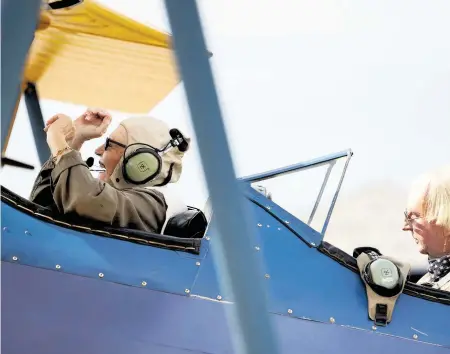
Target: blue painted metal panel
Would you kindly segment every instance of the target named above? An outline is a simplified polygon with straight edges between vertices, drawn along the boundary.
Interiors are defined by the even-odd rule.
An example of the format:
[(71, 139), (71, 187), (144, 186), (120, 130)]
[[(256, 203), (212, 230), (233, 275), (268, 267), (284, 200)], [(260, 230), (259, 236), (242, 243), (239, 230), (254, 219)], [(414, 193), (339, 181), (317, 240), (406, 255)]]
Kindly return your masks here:
[(278, 219), (282, 223), (304, 241), (314, 248), (319, 245), (323, 239), (323, 235), (310, 227), (305, 223), (294, 216), (280, 206), (256, 191), (248, 185), (244, 192), (248, 198), (255, 202), (266, 210), (266, 212), (262, 212), (256, 209), (258, 212), (255, 213), (258, 227), (258, 224), (264, 224), (263, 219), (268, 217), (267, 213)]
[(135, 286), (142, 286), (142, 282), (146, 282), (146, 287), (163, 291), (185, 294), (185, 289), (190, 289), (200, 267), (195, 263), (201, 260), (207, 252), (204, 245), (201, 250), (201, 254), (197, 257), (185, 253), (136, 244), (130, 242), (97, 236), (67, 229), (44, 222), (18, 211), (2, 202), (2, 247), (1, 252), (2, 260), (13, 261), (13, 257), (18, 257), (17, 262), (24, 264), (50, 269), (56, 269), (57, 264), (62, 267), (58, 271), (97, 278), (101, 272), (105, 280)]
[[(146, 288), (187, 295), (183, 291), (188, 288), (192, 294), (213, 299), (220, 295), (222, 301), (234, 301), (232, 294), (220, 289), (219, 278), (215, 269), (214, 254), (209, 251), (209, 245), (217, 240), (216, 226), (212, 224), (202, 245), (201, 253), (198, 257), (189, 254), (145, 246), (64, 229), (44, 222), (2, 203), (2, 230), (2, 259), (11, 262), (13, 256), (19, 257), (15, 262), (54, 270), (57, 264), (61, 265), (58, 273), (65, 272), (96, 278), (101, 271), (104, 275), (103, 281), (111, 281), (139, 287), (142, 281), (146, 282)], [(252, 250), (264, 266), (258, 274), (263, 281), (268, 292), (269, 312), (288, 315), (288, 309), (292, 310), (291, 316), (329, 323), (331, 317), (339, 324), (370, 330), (373, 323), (368, 319), (365, 292), (359, 276), (311, 247), (290, 231), (285, 223), (279, 221), (264, 209), (247, 200), (262, 226), (254, 225), (255, 243)], [(394, 321), (387, 328), (378, 328), (377, 332), (409, 338), (416, 334), (424, 341), (450, 346), (450, 334), (446, 326), (450, 313), (450, 306), (428, 301), (403, 294), (398, 301), (394, 314)], [(251, 298), (262, 295), (256, 291), (250, 291)]]
[[(232, 305), (138, 288), (41, 269), (2, 262), (2, 353), (11, 354), (31, 353), (36, 354), (77, 354), (81, 353), (114, 354), (142, 353), (149, 354), (185, 354), (192, 353), (226, 354), (234, 353), (230, 340), (233, 329), (227, 326), (225, 312)], [(301, 353), (316, 354), (330, 353), (343, 354), (358, 354), (362, 352), (369, 354), (397, 354), (401, 353), (420, 354), (446, 354), (449, 349), (412, 340), (383, 335), (379, 333), (297, 319), (279, 315), (269, 316), (280, 339), (281, 352), (287, 354)]]
[[(220, 287), (220, 276), (214, 261), (214, 255), (212, 252), (208, 252), (205, 257), (200, 268), (195, 282), (192, 287), (191, 294), (206, 297), (212, 299), (219, 299), (222, 301), (235, 301), (234, 297), (229, 289)], [(267, 224), (260, 224), (261, 226), (255, 223), (253, 227), (254, 233), (254, 242), (252, 252), (257, 255), (261, 262), (261, 267), (256, 276), (260, 277), (265, 282), (266, 280), (265, 275), (267, 272), (267, 268), (264, 262), (264, 260), (260, 255), (262, 239), (261, 234), (257, 229), (271, 227)], [(217, 235), (214, 223), (210, 227), (211, 233), (209, 233), (210, 243), (213, 244), (216, 240)], [(256, 291), (254, 289), (249, 292), (250, 296), (255, 296)], [(256, 214), (253, 213), (256, 219)]]
[[(254, 211), (261, 226), (255, 225), (253, 230), (257, 235), (259, 251), (257, 251), (265, 268), (265, 273), (260, 272), (259, 277), (265, 277), (266, 288), (269, 293), (269, 311), (285, 315), (292, 309), (292, 316), (328, 323), (332, 317), (338, 324), (371, 330), (373, 323), (368, 317), (366, 295), (362, 282), (357, 274), (344, 267), (325, 255), (311, 248), (290, 231), (285, 223), (279, 221), (262, 208), (253, 203)], [(427, 342), (450, 346), (450, 332), (446, 324), (450, 315), (450, 306), (402, 294), (397, 303), (392, 323), (384, 328), (377, 328), (378, 332), (409, 338), (416, 334), (423, 338)], [(208, 254), (191, 293), (214, 298), (220, 294), (223, 300), (233, 301), (232, 294), (222, 293), (214, 279), (218, 277), (212, 265), (211, 255)], [(255, 191), (254, 196), (259, 197), (259, 193)], [(258, 293), (252, 292), (253, 296), (257, 297)], [(275, 208), (269, 212), (278, 212)], [(211, 243), (216, 242), (212, 236)], [(427, 333), (424, 337), (420, 332)]]
[[(139, 287), (142, 281), (146, 282), (146, 288), (187, 295), (183, 291), (189, 288), (192, 294), (213, 299), (220, 295), (222, 301), (233, 301), (232, 294), (220, 289), (219, 278), (215, 269), (214, 254), (208, 251), (209, 244), (215, 242), (217, 234), (214, 222), (210, 227), (208, 235), (203, 241), (201, 253), (198, 257), (189, 254), (145, 246), (73, 231), (45, 223), (2, 203), (2, 231), (2, 259), (11, 262), (13, 256), (19, 257), (15, 262), (54, 270), (57, 264), (61, 265), (58, 273), (65, 272), (96, 278), (101, 271), (104, 275), (103, 281), (111, 281)], [(291, 316), (329, 323), (332, 316), (338, 324), (371, 330), (372, 323), (367, 316), (367, 307), (364, 289), (358, 275), (310, 247), (288, 229), (285, 223), (280, 222), (264, 209), (247, 200), (262, 226), (254, 225), (255, 241), (252, 251), (259, 257), (263, 267), (258, 275), (263, 281), (268, 292), (269, 312), (288, 315), (288, 309), (292, 310)], [(450, 315), (450, 306), (432, 302), (402, 294), (398, 301), (394, 314), (394, 321), (387, 328), (377, 328), (378, 332), (409, 338), (416, 334), (424, 341), (450, 346), (450, 333), (445, 325)], [(260, 296), (259, 292), (249, 291), (252, 297)]]
[[(262, 251), (271, 280), (267, 283), (273, 301), (270, 305), (270, 310), (276, 313), (287, 313), (288, 309), (292, 309), (295, 316), (310, 318), (318, 321), (327, 322), (333, 317), (337, 323), (370, 330), (374, 323), (367, 316), (367, 301), (365, 291), (359, 275), (350, 271), (326, 256), (308, 249), (284, 229), (280, 229), (278, 236), (265, 230), (260, 230), (263, 234)], [(411, 327), (428, 334), (423, 340), (450, 346), (450, 332), (445, 324), (450, 316), (450, 306), (427, 301), (406, 295), (402, 295), (397, 302), (392, 323), (385, 328), (380, 327), (377, 331), (407, 338), (411, 338), (416, 333)]]

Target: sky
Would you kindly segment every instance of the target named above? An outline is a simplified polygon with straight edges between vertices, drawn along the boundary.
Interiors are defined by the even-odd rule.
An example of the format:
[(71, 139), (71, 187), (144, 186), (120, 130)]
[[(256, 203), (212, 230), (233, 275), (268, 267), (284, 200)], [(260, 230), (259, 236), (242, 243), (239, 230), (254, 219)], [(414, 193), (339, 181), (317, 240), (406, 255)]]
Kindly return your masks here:
[[(403, 213), (410, 183), (420, 174), (450, 162), (450, 43), (447, 38), (450, 31), (450, 1), (371, 1), (233, 0), (198, 0), (208, 46), (214, 55), (211, 61), (237, 174), (241, 176), (276, 168), (350, 148), (354, 153), (325, 239), (350, 252), (356, 246), (369, 245), (379, 247), (382, 252), (415, 262), (424, 262), (410, 236), (401, 231)], [(191, 151), (185, 157), (183, 175), (177, 188), (188, 203), (202, 207), (207, 197), (207, 192), (182, 84), (150, 113), (184, 130), (194, 139)], [(101, 0), (103, 4), (142, 23), (170, 32), (163, 2), (154, 0)], [(24, 103), (21, 102), (7, 153), (9, 157), (37, 165), (38, 161)], [(289, 182), (276, 186), (271, 182), (275, 200), (293, 210), (305, 200), (301, 187), (307, 192), (309, 184), (297, 182), (294, 175), (289, 177)], [(5, 167), (1, 173), (2, 184), (24, 197), (28, 196), (36, 173)], [(86, 107), (45, 100), (41, 103), (45, 119), (60, 111), (76, 118)], [(82, 147), (85, 158), (100, 141), (93, 141)], [(113, 112), (113, 125), (126, 117), (125, 113)]]

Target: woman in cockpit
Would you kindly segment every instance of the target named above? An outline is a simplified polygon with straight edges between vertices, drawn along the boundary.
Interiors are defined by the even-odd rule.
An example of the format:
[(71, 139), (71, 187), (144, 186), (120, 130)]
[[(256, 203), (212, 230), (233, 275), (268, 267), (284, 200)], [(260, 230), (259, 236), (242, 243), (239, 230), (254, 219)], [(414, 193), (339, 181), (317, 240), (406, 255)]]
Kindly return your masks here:
[(175, 129), (170, 130), (164, 122), (152, 117), (134, 117), (123, 120), (102, 145), (96, 149), (95, 154), (99, 156), (103, 171), (97, 179), (92, 176), (88, 166), (82, 158), (79, 150), (86, 141), (103, 136), (111, 121), (111, 116), (106, 111), (90, 109), (73, 122), (71, 118), (63, 114), (56, 115), (49, 120), (46, 127), (47, 139), (52, 155), (42, 168), (36, 179), (30, 198), (35, 203), (51, 209), (54, 213), (74, 215), (78, 221), (84, 218), (114, 226), (135, 229), (148, 232), (161, 233), (172, 216), (187, 210), (187, 206), (166, 185), (179, 181), (182, 170), (182, 158), (190, 140), (181, 136), (181, 132)]
[(427, 286), (446, 291), (450, 291), (450, 166), (449, 166), (422, 176), (413, 184), (408, 201), (408, 207), (405, 213), (405, 224), (403, 230), (411, 232), (413, 237), (419, 248), (419, 252), (428, 255), (429, 261), (428, 272), (419, 280), (417, 284)]

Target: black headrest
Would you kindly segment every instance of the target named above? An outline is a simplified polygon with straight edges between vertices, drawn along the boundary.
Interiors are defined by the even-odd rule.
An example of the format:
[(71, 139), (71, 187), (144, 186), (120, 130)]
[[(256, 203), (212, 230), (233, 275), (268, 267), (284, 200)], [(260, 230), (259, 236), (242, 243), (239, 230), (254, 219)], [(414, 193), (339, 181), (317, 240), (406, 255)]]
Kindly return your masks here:
[(201, 238), (203, 237), (208, 225), (207, 220), (203, 212), (196, 208), (192, 207), (188, 207), (188, 210), (182, 213), (176, 215), (171, 218), (168, 222), (164, 231), (164, 235), (165, 235), (183, 238)]

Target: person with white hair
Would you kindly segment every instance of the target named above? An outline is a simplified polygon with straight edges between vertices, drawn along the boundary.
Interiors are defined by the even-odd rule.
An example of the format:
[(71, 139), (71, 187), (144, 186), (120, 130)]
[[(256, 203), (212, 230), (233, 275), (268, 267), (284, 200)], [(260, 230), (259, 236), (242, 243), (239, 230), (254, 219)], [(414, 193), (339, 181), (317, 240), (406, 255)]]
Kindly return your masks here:
[(111, 121), (111, 117), (106, 111), (90, 109), (75, 121), (63, 114), (58, 114), (49, 119), (45, 128), (47, 139), (52, 155), (42, 168), (35, 182), (31, 195), (30, 200), (40, 205), (51, 208), (54, 212), (72, 215), (108, 224), (112, 226), (130, 228), (160, 234), (171, 217), (187, 210), (187, 206), (173, 193), (166, 186), (179, 180), (182, 170), (182, 158), (189, 145), (190, 140), (177, 129), (170, 129), (163, 121), (150, 117), (134, 117), (123, 120), (102, 145), (95, 150), (95, 154), (99, 156), (102, 170), (97, 179), (93, 177), (89, 168), (79, 151), (84, 142), (104, 135)]
[(419, 248), (420, 253), (428, 255), (429, 261), (428, 272), (416, 283), (418, 284), (446, 291), (450, 291), (450, 166), (448, 166), (424, 175), (418, 178), (413, 184), (409, 195), (408, 206), (405, 212), (405, 223), (403, 230), (411, 233)]

